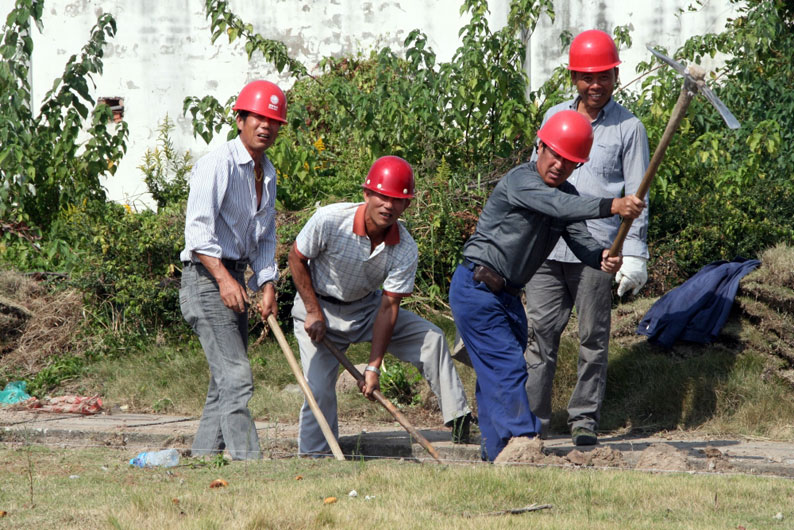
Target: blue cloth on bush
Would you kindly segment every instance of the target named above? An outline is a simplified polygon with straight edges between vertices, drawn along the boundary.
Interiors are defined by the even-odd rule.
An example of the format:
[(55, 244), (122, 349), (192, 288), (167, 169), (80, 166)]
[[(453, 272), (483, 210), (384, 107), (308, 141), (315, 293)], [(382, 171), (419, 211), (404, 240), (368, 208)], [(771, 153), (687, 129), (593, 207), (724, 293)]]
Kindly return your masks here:
[(639, 324), (637, 333), (648, 337), (649, 341), (670, 348), (676, 340), (683, 340), (699, 343), (710, 343), (714, 341), (728, 318), (738, 287), (740, 279), (760, 265), (760, 261), (738, 257), (730, 262), (722, 260), (708, 264), (683, 284), (662, 296), (649, 310)]

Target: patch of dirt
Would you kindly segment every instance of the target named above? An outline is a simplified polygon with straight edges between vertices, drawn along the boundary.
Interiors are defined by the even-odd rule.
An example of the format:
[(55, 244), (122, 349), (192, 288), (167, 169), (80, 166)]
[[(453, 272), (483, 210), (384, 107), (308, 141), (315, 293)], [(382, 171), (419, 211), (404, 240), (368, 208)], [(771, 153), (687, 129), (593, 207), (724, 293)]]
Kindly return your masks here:
[(634, 469), (647, 470), (674, 471), (688, 471), (687, 454), (670, 444), (662, 443), (649, 445), (643, 452), (642, 451)]
[(543, 463), (547, 455), (544, 452), (544, 447), (542, 442), (539, 438), (515, 437), (510, 440), (507, 445), (499, 454), (494, 461), (495, 464), (514, 463)]
[(702, 452), (707, 458), (708, 462), (707, 467), (709, 471), (727, 472), (733, 470), (733, 467), (726, 456), (718, 449), (712, 446), (707, 446)]
[(580, 451), (575, 449), (564, 455), (559, 455), (549, 451), (544, 446), (543, 441), (539, 438), (517, 437), (511, 439), (507, 445), (494, 460), (494, 464), (521, 463), (528, 463), (548, 465), (569, 465), (595, 467), (627, 467), (621, 452), (610, 447), (597, 447), (590, 451)]
[[(597, 448), (586, 453), (588, 457), (585, 465), (597, 467), (626, 467), (626, 463), (623, 457), (623, 453), (610, 447), (597, 447)], [(572, 457), (569, 452), (568, 458)]]

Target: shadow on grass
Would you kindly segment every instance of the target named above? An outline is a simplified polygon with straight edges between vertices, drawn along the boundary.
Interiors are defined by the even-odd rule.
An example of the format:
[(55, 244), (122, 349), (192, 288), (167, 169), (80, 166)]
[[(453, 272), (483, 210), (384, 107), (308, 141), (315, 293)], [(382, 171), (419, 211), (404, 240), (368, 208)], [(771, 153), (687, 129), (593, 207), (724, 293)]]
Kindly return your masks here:
[[(679, 428), (696, 429), (714, 417), (718, 410), (718, 390), (726, 380), (731, 377), (740, 349), (718, 344), (709, 346), (685, 345), (678, 349), (669, 350), (643, 342), (627, 348), (610, 352), (606, 394), (602, 410), (601, 429), (610, 430), (625, 428), (641, 431), (654, 431)], [(690, 355), (681, 356), (682, 350)]]

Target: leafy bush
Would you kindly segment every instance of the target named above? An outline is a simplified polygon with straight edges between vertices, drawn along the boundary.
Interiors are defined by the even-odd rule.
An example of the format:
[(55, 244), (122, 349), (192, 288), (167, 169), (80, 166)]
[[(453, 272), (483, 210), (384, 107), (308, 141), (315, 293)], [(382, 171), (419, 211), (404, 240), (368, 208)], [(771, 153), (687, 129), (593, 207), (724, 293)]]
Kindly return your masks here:
[[(727, 54), (727, 63), (708, 80), (713, 90), (740, 120), (742, 127), (735, 131), (727, 129), (714, 108), (702, 97), (695, 98), (668, 150), (651, 189), (651, 220), (648, 237), (653, 247), (652, 260), (674, 260), (681, 269), (679, 281), (714, 259), (730, 259), (737, 255), (752, 257), (778, 242), (790, 242), (794, 236), (790, 220), (794, 209), (791, 169), (794, 159), (794, 151), (784, 148), (794, 140), (794, 102), (788, 85), (794, 74), (794, 23), (791, 8), (781, 1), (736, 1), (740, 16), (728, 22), (723, 33), (697, 36), (688, 40), (674, 55), (684, 62), (697, 62), (718, 52)], [(658, 142), (683, 80), (666, 66), (645, 79), (640, 97), (632, 108), (648, 129), (651, 146)], [(639, 67), (647, 71), (654, 65), (648, 63)]]
[(187, 177), (192, 168), (190, 151), (180, 154), (176, 153), (170, 135), (175, 125), (166, 114), (164, 119), (158, 126), (158, 137), (157, 146), (153, 149), (147, 149), (142, 164), (138, 167), (144, 174), (144, 180), (150, 193), (156, 202), (159, 209), (171, 204), (177, 204), (184, 203), (187, 199), (189, 191)]
[(179, 309), (177, 269), (181, 267), (177, 257), (184, 245), (184, 203), (167, 206), (158, 212), (146, 211), (136, 213), (127, 207), (109, 202), (100, 212), (93, 211), (89, 208), (76, 206), (65, 209), (50, 232), (55, 238), (70, 241), (73, 251), (80, 257), (71, 267), (71, 282), (85, 291), (96, 310), (95, 316), (106, 323), (109, 328), (143, 331), (153, 331), (181, 322), (181, 313)]
[(381, 369), (380, 383), (384, 396), (394, 403), (401, 405), (415, 405), (420, 401), (420, 396), (413, 387), (422, 381), (422, 377), (412, 364), (396, 361), (392, 361), (388, 362), (384, 359)]

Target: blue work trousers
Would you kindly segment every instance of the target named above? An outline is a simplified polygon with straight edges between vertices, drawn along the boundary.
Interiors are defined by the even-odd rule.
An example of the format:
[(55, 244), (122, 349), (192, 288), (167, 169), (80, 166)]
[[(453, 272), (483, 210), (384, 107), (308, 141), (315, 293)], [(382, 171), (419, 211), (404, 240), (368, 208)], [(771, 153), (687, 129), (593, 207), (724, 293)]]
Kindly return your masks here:
[(468, 351), (477, 376), (476, 393), (478, 408), (479, 426), (483, 439), (483, 459), (493, 461), (512, 438), (521, 436), (534, 437), (540, 432), (540, 423), (530, 410), (525, 384), (527, 377), (524, 353), (527, 343), (527, 321), (525, 311), (520, 299), (504, 292), (492, 293), (485, 284), (472, 279), (473, 272), (463, 265), (459, 265), (454, 273), (450, 289), (450, 303), (457, 328)]

